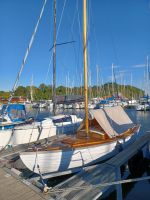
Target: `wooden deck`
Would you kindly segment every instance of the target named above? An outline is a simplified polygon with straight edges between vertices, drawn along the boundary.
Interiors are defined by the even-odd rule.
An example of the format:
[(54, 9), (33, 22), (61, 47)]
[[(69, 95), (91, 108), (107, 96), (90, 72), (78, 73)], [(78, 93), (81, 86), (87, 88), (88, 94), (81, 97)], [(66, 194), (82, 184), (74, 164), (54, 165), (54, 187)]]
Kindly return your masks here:
[[(54, 189), (64, 189), (64, 191), (59, 193), (59, 199), (72, 200), (82, 200), (84, 199), (89, 200), (98, 198), (103, 193), (109, 188), (105, 187), (101, 187), (97, 188), (98, 187), (92, 187), (98, 184), (111, 182), (116, 180), (116, 169), (128, 161), (131, 157), (137, 153), (139, 149), (140, 149), (150, 141), (150, 133), (147, 133), (138, 140), (128, 148), (121, 152), (113, 158), (102, 164), (91, 166), (78, 173), (77, 174), (56, 186), (55, 187)], [(68, 190), (66, 189), (71, 187), (73, 188), (77, 187), (81, 188), (87, 186), (87, 189), (72, 190)], [(58, 194), (56, 195), (55, 193), (51, 195), (54, 199), (58, 199)]]
[(9, 173), (4, 169), (0, 168), (0, 200), (44, 200), (48, 199), (42, 192), (28, 182), (24, 180), (22, 180), (14, 176), (10, 173)]

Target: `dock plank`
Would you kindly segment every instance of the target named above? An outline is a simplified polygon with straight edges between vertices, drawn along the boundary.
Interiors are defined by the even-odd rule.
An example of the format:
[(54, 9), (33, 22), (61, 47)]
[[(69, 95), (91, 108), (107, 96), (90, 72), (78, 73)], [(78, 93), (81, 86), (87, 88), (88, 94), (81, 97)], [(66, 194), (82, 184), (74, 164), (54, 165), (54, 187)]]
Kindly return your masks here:
[(15, 177), (14, 177), (6, 172), (3, 168), (0, 168), (0, 200), (29, 200), (27, 199), (34, 200), (43, 200), (47, 199), (44, 194), (41, 193), (43, 192), (38, 192), (33, 190), (33, 188), (32, 188)]

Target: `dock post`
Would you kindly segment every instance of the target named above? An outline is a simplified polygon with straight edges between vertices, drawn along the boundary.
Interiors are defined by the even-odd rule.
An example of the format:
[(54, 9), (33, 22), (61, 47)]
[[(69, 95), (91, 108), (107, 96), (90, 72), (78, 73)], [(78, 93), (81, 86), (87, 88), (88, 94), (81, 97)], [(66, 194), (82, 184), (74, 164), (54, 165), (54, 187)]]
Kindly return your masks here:
[(145, 157), (148, 159), (150, 159), (150, 148), (149, 145), (150, 145), (149, 141), (146, 145)]
[[(117, 184), (116, 186), (117, 196), (117, 200), (122, 200), (123, 199), (122, 196), (122, 185), (121, 184)], [(120, 167), (117, 167), (116, 172), (116, 179), (117, 181), (121, 180), (121, 174)]]

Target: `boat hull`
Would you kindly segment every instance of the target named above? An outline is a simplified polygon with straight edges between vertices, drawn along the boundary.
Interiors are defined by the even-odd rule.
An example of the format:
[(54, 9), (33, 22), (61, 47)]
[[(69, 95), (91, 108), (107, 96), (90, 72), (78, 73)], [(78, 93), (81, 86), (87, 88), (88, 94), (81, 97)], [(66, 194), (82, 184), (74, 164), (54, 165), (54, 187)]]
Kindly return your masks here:
[(95, 162), (96, 162), (97, 159), (99, 162), (108, 159), (116, 154), (120, 151), (120, 147), (124, 149), (127, 145), (135, 140), (135, 135), (131, 135), (133, 136), (129, 136), (125, 139), (120, 139), (117, 141), (86, 147), (78, 148), (74, 149), (58, 150), (44, 151), (26, 152), (21, 153), (20, 156), (21, 159), (27, 168), (36, 173), (39, 174), (39, 170), (40, 168), (40, 173), (44, 174), (47, 173), (59, 172), (81, 167), (86, 166)]
[(4, 130), (0, 130), (0, 150), (4, 149), (10, 142), (10, 140), (13, 134), (13, 129), (6, 129)]

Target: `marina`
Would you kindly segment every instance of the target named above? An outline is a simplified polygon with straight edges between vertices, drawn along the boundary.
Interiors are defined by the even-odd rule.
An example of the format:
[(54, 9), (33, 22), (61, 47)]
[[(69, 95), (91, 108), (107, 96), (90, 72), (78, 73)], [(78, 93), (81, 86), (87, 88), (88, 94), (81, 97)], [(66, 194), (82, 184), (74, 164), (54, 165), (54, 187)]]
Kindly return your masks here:
[[(0, 92), (0, 200), (37, 200), (123, 200), (149, 200), (150, 168), (150, 77), (148, 40), (150, 31), (144, 21), (150, 20), (149, 7), (146, 0), (138, 3), (134, 1), (121, 4), (119, 0), (109, 1), (75, 0), (71, 2), (66, 0), (44, 0), (35, 4), (33, 0), (21, 3), (7, 1), (1, 1), (0, 12), (0, 21), (3, 25), (2, 44), (0, 51), (5, 56), (0, 61), (2, 75), (0, 81), (2, 88)], [(11, 48), (16, 48), (11, 50), (5, 48), (7, 42)]]

